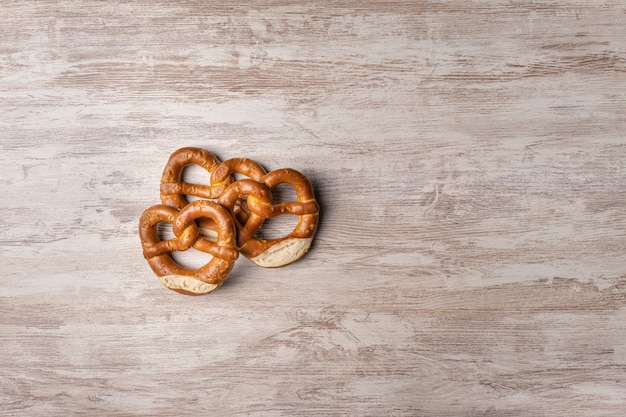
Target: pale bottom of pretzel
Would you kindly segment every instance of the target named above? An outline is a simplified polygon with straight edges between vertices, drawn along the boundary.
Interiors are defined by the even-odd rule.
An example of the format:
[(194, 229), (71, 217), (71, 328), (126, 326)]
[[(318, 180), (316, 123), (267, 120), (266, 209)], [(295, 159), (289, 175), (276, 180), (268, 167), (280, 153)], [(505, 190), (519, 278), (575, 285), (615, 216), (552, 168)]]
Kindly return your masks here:
[(158, 277), (162, 284), (168, 288), (173, 290), (191, 294), (206, 294), (211, 292), (216, 289), (219, 285), (207, 283), (199, 280), (199, 279), (189, 276), (181, 275), (167, 275)]
[(290, 238), (282, 241), (274, 245), (255, 257), (248, 258), (254, 263), (259, 266), (268, 268), (279, 267), (286, 265), (295, 261), (301, 257), (307, 252), (311, 245), (313, 238)]

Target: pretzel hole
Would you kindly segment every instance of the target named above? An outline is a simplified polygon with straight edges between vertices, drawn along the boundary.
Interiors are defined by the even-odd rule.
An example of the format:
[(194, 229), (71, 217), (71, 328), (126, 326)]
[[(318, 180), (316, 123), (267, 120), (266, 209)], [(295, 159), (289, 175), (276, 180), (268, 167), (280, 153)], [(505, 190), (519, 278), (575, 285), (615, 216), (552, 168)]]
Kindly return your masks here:
[(210, 254), (199, 251), (192, 247), (186, 251), (181, 252), (179, 251), (175, 251), (170, 253), (171, 258), (178, 264), (184, 268), (193, 269), (197, 269), (202, 267), (211, 261), (212, 257)]
[[(182, 171), (181, 176), (181, 181), (191, 184), (195, 184), (208, 186), (211, 184), (210, 179), (210, 173), (200, 166), (196, 164), (187, 165)], [(194, 201), (203, 199), (203, 198), (191, 195), (183, 195), (188, 204)]]
[(255, 237), (267, 240), (279, 239), (288, 235), (294, 230), (297, 225), (299, 220), (299, 216), (287, 214), (284, 214), (265, 220), (262, 227), (255, 233)]
[[(211, 255), (197, 250), (193, 247), (185, 251), (176, 251), (170, 252), (170, 256), (176, 263), (185, 268), (193, 269), (197, 269), (207, 264), (212, 259)], [(166, 240), (173, 239), (177, 236), (173, 233), (172, 224), (167, 222), (159, 222), (157, 225), (157, 234), (160, 240)]]
[(293, 186), (287, 183), (283, 183), (276, 185), (272, 190), (273, 201), (275, 205), (282, 202), (293, 202), (298, 201), (296, 192)]
[[(289, 234), (294, 230), (298, 223), (299, 217), (295, 215), (283, 214), (270, 219), (266, 219), (262, 227), (255, 235), (257, 238), (271, 240), (283, 237)], [(295, 189), (290, 184), (282, 183), (272, 189), (273, 204), (278, 204), (282, 202), (292, 202), (297, 201), (297, 195)]]
[(235, 210), (240, 209), (248, 213), (249, 213), (249, 209), (248, 211), (247, 206), (246, 200), (247, 202), (248, 195), (245, 195), (236, 201), (233, 209)]
[(156, 225), (157, 235), (161, 241), (166, 240), (174, 239), (175, 238), (175, 234), (173, 232), (172, 224), (167, 222), (160, 222)]

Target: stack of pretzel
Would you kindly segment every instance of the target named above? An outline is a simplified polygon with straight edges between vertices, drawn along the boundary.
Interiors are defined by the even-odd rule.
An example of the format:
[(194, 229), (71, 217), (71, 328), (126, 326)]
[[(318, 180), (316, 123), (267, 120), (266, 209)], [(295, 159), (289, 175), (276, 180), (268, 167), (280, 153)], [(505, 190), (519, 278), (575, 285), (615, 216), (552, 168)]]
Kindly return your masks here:
[[(317, 229), (319, 208), (310, 183), (304, 175), (295, 170), (288, 168), (267, 172), (257, 163), (249, 159), (235, 158), (220, 162), (214, 155), (203, 149), (195, 148), (181, 148), (171, 155), (163, 172), (160, 188), (161, 204), (153, 206), (144, 211), (139, 221), (139, 230), (144, 256), (152, 269), (166, 287), (184, 294), (205, 294), (214, 290), (224, 282), (240, 253), (261, 267), (280, 267), (295, 261), (307, 253)], [(269, 240), (256, 237), (265, 220), (284, 214), (298, 215), (299, 220), (292, 232), (286, 236)], [(192, 247), (213, 256), (207, 264), (197, 269), (189, 269), (178, 264), (169, 253), (173, 251), (186, 251)], [(191, 164), (199, 165), (210, 174), (210, 184), (190, 184), (182, 181), (182, 171)], [(296, 191), (297, 201), (274, 204), (272, 194), (274, 188), (283, 183), (290, 184)], [(162, 222), (171, 223), (175, 238), (163, 241), (157, 230), (157, 225)], [(192, 196), (198, 199), (190, 203), (185, 196)], [(244, 179), (235, 179), (236, 173)]]

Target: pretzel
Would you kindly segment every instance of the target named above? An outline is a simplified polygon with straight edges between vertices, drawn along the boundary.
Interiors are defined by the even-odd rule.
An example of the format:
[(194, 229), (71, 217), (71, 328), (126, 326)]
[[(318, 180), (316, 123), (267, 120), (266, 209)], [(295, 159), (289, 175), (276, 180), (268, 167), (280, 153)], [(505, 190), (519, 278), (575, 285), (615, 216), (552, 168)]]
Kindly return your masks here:
[[(239, 254), (237, 250), (235, 240), (236, 232), (234, 223), (227, 210), (216, 203), (206, 200), (197, 200), (187, 205), (180, 210), (164, 205), (155, 205), (144, 211), (140, 219), (139, 230), (144, 256), (152, 269), (166, 287), (181, 293), (196, 295), (208, 293), (214, 290), (222, 284), (231, 270)], [(210, 254), (214, 257), (203, 267), (196, 269), (185, 268), (174, 261), (169, 253), (173, 251), (184, 251), (192, 247), (206, 253)], [(194, 221), (199, 218), (211, 218), (218, 229), (215, 243), (200, 236), (198, 227)], [(168, 240), (161, 240), (158, 235), (156, 227), (159, 222), (171, 222), (175, 238)]]
[[(319, 206), (315, 199), (311, 184), (304, 175), (294, 169), (281, 169), (265, 174), (256, 182), (249, 180), (243, 180), (237, 181), (227, 187), (218, 199), (219, 203), (230, 211), (234, 216), (234, 207), (236, 202), (245, 196), (245, 208), (240, 211), (235, 222), (238, 230), (238, 244), (240, 252), (254, 263), (264, 267), (278, 267), (286, 265), (295, 261), (304, 255), (309, 249), (317, 228), (319, 214)], [(268, 240), (255, 237), (254, 233), (260, 228), (264, 220), (283, 214), (290, 214), (299, 216), (298, 223), (291, 233), (281, 238)], [(271, 190), (282, 183), (287, 183), (294, 187), (298, 201), (272, 204), (271, 195)]]

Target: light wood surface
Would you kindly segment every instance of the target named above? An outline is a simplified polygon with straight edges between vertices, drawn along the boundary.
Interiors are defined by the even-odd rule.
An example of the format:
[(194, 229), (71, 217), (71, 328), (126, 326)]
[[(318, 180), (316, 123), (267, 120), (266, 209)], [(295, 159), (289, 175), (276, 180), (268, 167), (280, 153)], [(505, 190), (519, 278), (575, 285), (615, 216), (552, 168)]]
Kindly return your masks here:
[[(626, 4), (620, 1), (556, 1), (250, 2), (240, 5), (200, 2), (5, 1), (0, 2), (0, 258), (0, 414), (4, 416), (232, 416), (626, 416)], [(161, 172), (170, 153), (182, 146), (204, 147), (222, 158), (252, 157), (270, 170), (291, 166), (312, 180), (323, 211), (314, 247), (300, 262), (268, 271), (240, 258), (226, 284), (208, 296), (187, 297), (163, 288), (143, 258), (136, 228), (141, 212), (157, 202)]]

